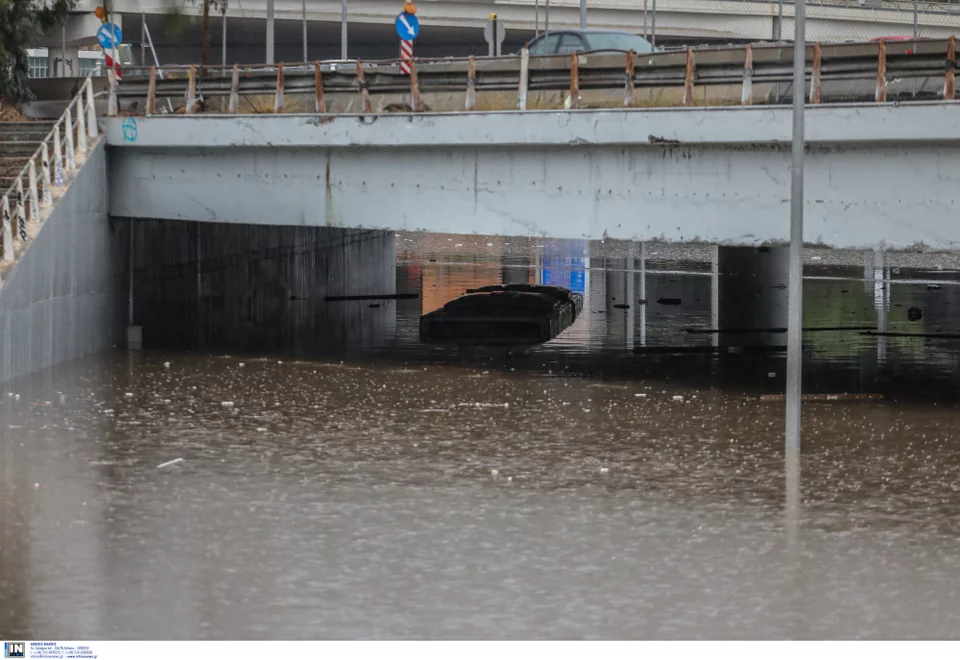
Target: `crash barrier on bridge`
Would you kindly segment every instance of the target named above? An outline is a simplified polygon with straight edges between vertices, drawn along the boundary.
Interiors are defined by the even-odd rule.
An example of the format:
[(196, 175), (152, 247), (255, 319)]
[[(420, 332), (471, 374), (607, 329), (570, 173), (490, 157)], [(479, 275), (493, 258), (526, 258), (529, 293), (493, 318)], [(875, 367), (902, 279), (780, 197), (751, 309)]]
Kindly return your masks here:
[[(363, 114), (375, 113), (372, 95), (402, 95), (403, 102), (386, 105), (382, 110), (407, 112), (440, 111), (423, 103), (426, 94), (455, 96), (462, 100), (446, 111), (555, 109), (557, 103), (530, 102), (534, 94), (561, 91), (561, 107), (610, 107), (610, 98), (588, 103), (584, 94), (594, 89), (617, 94), (612, 104), (629, 108), (654, 105), (755, 104), (789, 103), (787, 95), (779, 93), (779, 85), (792, 82), (792, 48), (773, 45), (748, 45), (740, 47), (689, 49), (682, 51), (647, 53), (584, 52), (567, 55), (531, 56), (525, 48), (519, 56), (413, 61), (409, 75), (400, 72), (399, 60), (371, 62), (345, 61), (222, 67), (177, 66), (153, 67), (146, 76), (126, 77), (122, 83), (111, 80), (109, 114), (157, 114), (158, 97), (185, 99), (174, 114), (217, 113), (335, 113), (327, 99), (334, 94), (353, 98)], [(955, 99), (956, 37), (946, 39), (847, 44), (813, 44), (807, 47), (807, 75), (809, 103), (865, 101)], [(737, 98), (705, 102), (695, 100), (695, 90), (713, 87), (738, 90)], [(639, 89), (681, 89), (674, 100), (666, 103), (637, 98)], [(501, 106), (478, 108), (478, 93), (501, 92)], [(267, 97), (270, 101), (244, 112), (239, 101), (244, 97)], [(777, 95), (754, 93), (759, 85), (777, 86)], [(293, 94), (300, 98), (299, 108), (287, 102)], [(121, 100), (136, 100), (121, 113)], [(903, 82), (923, 82), (908, 91)], [(899, 85), (897, 93), (888, 95), (888, 85)]]
[[(2, 244), (2, 262), (13, 262), (17, 256), (17, 247), (24, 248), (30, 234), (35, 234), (36, 227), (30, 228), (28, 224), (38, 225), (41, 221), (41, 210), (53, 206), (54, 190), (66, 188), (68, 175), (79, 168), (78, 157), (88, 152), (88, 139), (95, 139), (99, 133), (95, 108), (92, 80), (87, 77), (65, 111), (26, 162), (0, 200), (0, 211), (2, 215), (2, 233), (0, 237)], [(53, 162), (49, 162), (52, 150)]]

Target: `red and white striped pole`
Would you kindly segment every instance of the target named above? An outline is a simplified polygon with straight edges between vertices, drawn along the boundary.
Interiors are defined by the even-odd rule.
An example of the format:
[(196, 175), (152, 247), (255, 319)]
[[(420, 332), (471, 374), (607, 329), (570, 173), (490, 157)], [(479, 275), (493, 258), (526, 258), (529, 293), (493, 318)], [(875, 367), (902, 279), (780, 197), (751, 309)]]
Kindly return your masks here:
[(105, 52), (105, 61), (106, 67), (108, 71), (112, 68), (114, 68), (116, 76), (118, 80), (122, 79), (122, 75), (120, 66), (118, 61), (115, 63), (109, 52)]
[(401, 55), (400, 70), (401, 74), (405, 74), (409, 75), (411, 71), (411, 63), (413, 59), (413, 40), (401, 40), (400, 49)]

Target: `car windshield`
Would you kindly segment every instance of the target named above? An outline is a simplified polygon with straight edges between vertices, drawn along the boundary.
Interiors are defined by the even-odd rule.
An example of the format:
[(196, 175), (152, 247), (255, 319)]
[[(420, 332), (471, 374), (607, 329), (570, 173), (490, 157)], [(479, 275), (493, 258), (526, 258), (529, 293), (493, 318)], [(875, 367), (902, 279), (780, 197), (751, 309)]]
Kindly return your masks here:
[(610, 50), (627, 51), (632, 50), (636, 53), (646, 53), (653, 52), (653, 46), (646, 40), (640, 36), (628, 33), (615, 32), (603, 33), (594, 33), (590, 32), (585, 35), (589, 42), (589, 50)]

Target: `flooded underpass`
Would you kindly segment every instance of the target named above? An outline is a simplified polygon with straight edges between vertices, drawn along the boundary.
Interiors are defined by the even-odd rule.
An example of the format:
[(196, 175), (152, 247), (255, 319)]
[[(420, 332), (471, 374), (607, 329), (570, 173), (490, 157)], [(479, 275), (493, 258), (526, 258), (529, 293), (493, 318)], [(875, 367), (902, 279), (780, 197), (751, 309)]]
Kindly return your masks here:
[[(0, 637), (84, 639), (679, 638), (958, 638), (960, 632), (960, 411), (957, 406), (960, 364), (960, 260), (951, 256), (808, 251), (805, 288), (804, 391), (822, 397), (804, 405), (801, 518), (795, 538), (787, 533), (784, 513), (782, 333), (773, 325), (762, 332), (722, 323), (727, 304), (713, 247), (397, 234), (395, 289), (382, 300), (338, 300), (285, 289), (282, 309), (311, 320), (309, 334), (245, 332), (243, 346), (211, 341), (230, 334), (203, 328), (165, 335), (166, 343), (131, 352), (119, 348), (0, 386)], [(502, 283), (553, 283), (584, 294), (583, 312), (556, 340), (519, 352), (426, 346), (418, 338), (419, 317), (476, 287)], [(217, 314), (201, 308), (190, 317), (215, 326)], [(315, 321), (337, 305), (335, 329)]]

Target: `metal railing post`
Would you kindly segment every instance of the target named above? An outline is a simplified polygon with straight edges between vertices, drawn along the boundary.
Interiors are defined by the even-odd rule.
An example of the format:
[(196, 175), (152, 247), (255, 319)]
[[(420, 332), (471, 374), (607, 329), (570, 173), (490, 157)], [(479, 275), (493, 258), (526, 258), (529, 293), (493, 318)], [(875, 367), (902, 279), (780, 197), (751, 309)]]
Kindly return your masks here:
[(18, 177), (16, 189), (16, 196), (17, 232), (21, 243), (26, 241), (26, 214), (22, 178)]
[(75, 149), (73, 135), (73, 127), (70, 107), (68, 106), (64, 116), (66, 151), (66, 166), (68, 170), (72, 171), (76, 169)]
[(49, 151), (47, 143), (45, 141), (41, 146), (41, 172), (43, 192), (42, 193), (42, 204), (49, 207), (52, 203), (51, 176), (49, 158)]
[(2, 204), (0, 204), (0, 212), (2, 212), (2, 230), (3, 252), (3, 260), (9, 262), (14, 260), (13, 237), (13, 232), (11, 218), (10, 205), (8, 195), (2, 196)]
[(36, 170), (35, 159), (31, 158), (28, 164), (28, 174), (29, 196), (30, 207), (29, 212), (29, 222), (34, 223), (39, 222), (39, 200), (37, 174)]
[(476, 97), (475, 89), (476, 83), (476, 65), (474, 56), (470, 56), (468, 60), (467, 73), (467, 85), (465, 101), (465, 111), (472, 111), (475, 109)]
[(238, 90), (239, 86), (239, 65), (235, 63), (233, 66), (228, 106), (228, 113), (235, 114), (239, 111), (239, 94)]
[(529, 50), (525, 45), (521, 52), (518, 98), (518, 109), (522, 111), (527, 110), (528, 81), (529, 75)]
[[(319, 61), (315, 63), (315, 111), (318, 113), (326, 113), (327, 111), (323, 88), (323, 82), (320, 62)], [(233, 97), (231, 95), (231, 102)]]
[(284, 69), (282, 61), (277, 68), (277, 70), (274, 105), (274, 113), (282, 113), (284, 105), (284, 92), (285, 88)]
[(111, 67), (108, 72), (109, 90), (107, 116), (117, 116), (118, 112), (117, 87), (117, 81), (115, 67)]
[(149, 116), (156, 113), (156, 86), (157, 70), (156, 66), (151, 66), (149, 74), (147, 96), (146, 101), (145, 114)]
[(87, 116), (87, 130), (88, 136), (92, 139), (97, 137), (99, 133), (97, 122), (96, 112), (94, 102), (94, 96), (92, 86), (92, 78), (88, 76), (85, 84), (86, 90)]
[(87, 150), (87, 138), (85, 126), (83, 103), (78, 99), (83, 97), (77, 97), (77, 102), (76, 115), (77, 125), (76, 150), (80, 153), (86, 154)]
[(54, 180), (57, 186), (61, 188), (64, 184), (63, 177), (63, 161), (60, 128), (59, 123), (54, 126)]

